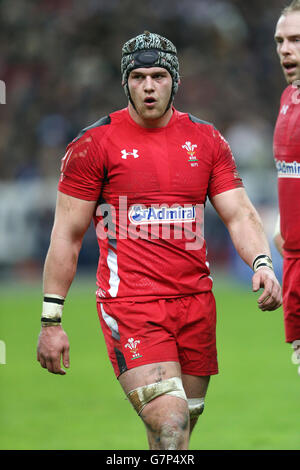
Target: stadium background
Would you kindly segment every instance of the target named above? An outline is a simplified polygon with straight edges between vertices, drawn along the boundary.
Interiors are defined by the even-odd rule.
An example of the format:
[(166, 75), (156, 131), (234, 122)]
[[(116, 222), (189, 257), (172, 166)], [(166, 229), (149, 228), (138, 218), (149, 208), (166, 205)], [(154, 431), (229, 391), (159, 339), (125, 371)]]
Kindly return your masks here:
[[(182, 83), (175, 100), (175, 107), (215, 124), (229, 142), (248, 193), (263, 219), (270, 242), (277, 276), (281, 279), (282, 262), (271, 241), (277, 212), (276, 174), (272, 154), (272, 137), (281, 93), (285, 85), (276, 54), (273, 37), (275, 24), (284, 4), (281, 0), (247, 2), (239, 0), (121, 0), (42, 0), (1, 0), (0, 5), (0, 79), (6, 84), (6, 104), (0, 104), (0, 339), (5, 348), (5, 359), (2, 352), (0, 399), (1, 416), (0, 449), (137, 449), (146, 447), (142, 426), (122, 394), (108, 362), (96, 315), (94, 299), (97, 246), (92, 227), (86, 235), (79, 261), (78, 274), (71, 289), (64, 315), (64, 324), (71, 341), (71, 368), (66, 377), (52, 376), (41, 369), (35, 360), (41, 301), (41, 273), (51, 230), (60, 162), (68, 142), (76, 136), (79, 130), (112, 111), (126, 106), (126, 99), (120, 83), (120, 47), (126, 40), (147, 29), (170, 38), (177, 45)], [(274, 313), (260, 313), (256, 306), (257, 295), (251, 293), (251, 271), (235, 254), (225, 228), (208, 204), (206, 213), (205, 232), (219, 310), (218, 337), (221, 374), (213, 379), (207, 400), (207, 409), (192, 440), (191, 449), (294, 449), (299, 447), (295, 409), (299, 392), (299, 382), (288, 345), (284, 344), (281, 309)]]

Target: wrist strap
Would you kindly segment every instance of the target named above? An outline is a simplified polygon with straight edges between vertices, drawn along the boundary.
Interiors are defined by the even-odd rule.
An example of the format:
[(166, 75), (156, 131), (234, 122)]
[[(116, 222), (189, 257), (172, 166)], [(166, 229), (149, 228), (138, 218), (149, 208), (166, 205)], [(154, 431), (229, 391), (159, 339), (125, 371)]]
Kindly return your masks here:
[(267, 255), (259, 255), (254, 259), (252, 267), (254, 272), (256, 272), (259, 268), (264, 267), (268, 267), (273, 270), (273, 266), (271, 258)]
[(64, 303), (65, 299), (64, 297), (56, 294), (44, 294), (42, 314), (41, 320), (42, 324), (48, 323), (49, 325), (60, 324), (62, 316)]

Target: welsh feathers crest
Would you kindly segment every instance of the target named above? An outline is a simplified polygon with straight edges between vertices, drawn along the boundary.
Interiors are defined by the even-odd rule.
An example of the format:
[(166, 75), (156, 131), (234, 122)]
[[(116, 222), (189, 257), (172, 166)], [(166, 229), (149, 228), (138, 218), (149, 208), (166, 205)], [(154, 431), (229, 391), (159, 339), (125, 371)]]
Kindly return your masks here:
[(198, 148), (196, 144), (191, 144), (191, 142), (190, 141), (186, 141), (184, 145), (182, 145), (182, 148), (186, 150), (189, 157), (188, 162), (189, 163), (191, 167), (197, 167), (198, 165), (198, 159), (196, 155), (194, 154), (196, 153), (194, 149)]
[(140, 340), (134, 340), (133, 338), (129, 338), (128, 341), (129, 342), (125, 344), (125, 348), (129, 348), (132, 355), (132, 360), (137, 358), (142, 357), (139, 352), (138, 349), (137, 345), (140, 343)]
[(187, 141), (183, 146), (182, 144), (182, 148), (186, 149), (188, 154), (192, 156), (196, 153), (195, 152), (194, 149), (198, 147), (197, 146), (196, 144), (192, 145), (191, 142)]

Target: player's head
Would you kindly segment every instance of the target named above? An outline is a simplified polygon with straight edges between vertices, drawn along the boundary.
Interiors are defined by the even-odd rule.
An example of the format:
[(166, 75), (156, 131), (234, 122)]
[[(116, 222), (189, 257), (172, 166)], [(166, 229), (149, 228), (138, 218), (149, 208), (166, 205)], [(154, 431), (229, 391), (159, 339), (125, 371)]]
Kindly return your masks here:
[(300, 0), (294, 0), (291, 4), (283, 9), (280, 17), (276, 25), (275, 38), (277, 45), (277, 51), (284, 74), (287, 81), (290, 84), (300, 79)]
[(167, 109), (170, 107), (178, 88), (179, 82), (179, 66), (176, 47), (174, 45), (171, 41), (157, 34), (146, 31), (144, 33), (129, 40), (123, 45), (122, 50), (121, 66), (122, 82), (126, 95), (133, 105), (135, 106), (129, 91), (128, 80), (129, 75), (134, 69), (159, 67), (167, 70), (171, 76), (172, 80), (172, 87)]

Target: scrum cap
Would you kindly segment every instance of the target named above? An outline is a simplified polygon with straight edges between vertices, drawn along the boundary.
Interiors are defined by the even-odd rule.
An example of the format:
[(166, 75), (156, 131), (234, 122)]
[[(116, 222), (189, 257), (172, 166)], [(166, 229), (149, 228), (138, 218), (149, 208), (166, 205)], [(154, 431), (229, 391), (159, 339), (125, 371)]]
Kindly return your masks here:
[(128, 88), (128, 76), (131, 71), (138, 68), (161, 67), (167, 69), (171, 75), (173, 83), (171, 97), (171, 101), (178, 89), (179, 77), (179, 66), (176, 47), (174, 45), (171, 41), (157, 34), (146, 31), (144, 33), (135, 37), (126, 42), (122, 48), (121, 70), (122, 76), (122, 82), (126, 95), (130, 100), (130, 96)]

